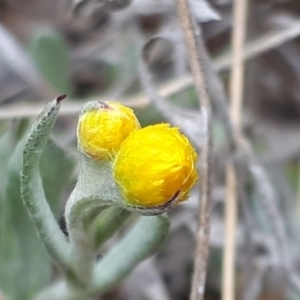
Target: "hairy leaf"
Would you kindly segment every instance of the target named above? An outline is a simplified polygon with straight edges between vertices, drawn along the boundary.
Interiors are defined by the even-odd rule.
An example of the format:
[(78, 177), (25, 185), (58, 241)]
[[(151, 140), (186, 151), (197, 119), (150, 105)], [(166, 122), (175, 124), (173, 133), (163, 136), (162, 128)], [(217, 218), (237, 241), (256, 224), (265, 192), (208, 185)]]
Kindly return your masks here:
[(32, 57), (42, 75), (52, 84), (55, 89), (62, 93), (72, 94), (72, 89), (71, 82), (69, 74), (69, 64), (70, 54), (67, 46), (64, 40), (61, 35), (55, 31), (50, 29), (44, 29), (38, 31), (31, 39), (30, 49)]
[[(22, 161), (22, 156), (24, 144), (24, 140), (21, 140), (8, 163), (6, 171), (6, 179), (1, 203), (0, 242), (1, 247), (0, 256), (0, 285), (4, 292), (13, 299), (32, 299), (33, 295), (42, 287), (48, 283), (51, 273), (51, 263), (49, 258), (26, 211), (21, 197), (20, 188), (20, 173)], [(69, 182), (69, 179), (73, 170), (73, 162), (62, 149), (55, 145), (54, 141), (49, 141), (42, 156), (40, 169), (43, 183), (49, 204), (57, 216), (61, 206), (61, 200), (62, 192)], [(7, 161), (10, 153), (7, 153), (6, 159)], [(7, 137), (2, 137), (5, 142)]]

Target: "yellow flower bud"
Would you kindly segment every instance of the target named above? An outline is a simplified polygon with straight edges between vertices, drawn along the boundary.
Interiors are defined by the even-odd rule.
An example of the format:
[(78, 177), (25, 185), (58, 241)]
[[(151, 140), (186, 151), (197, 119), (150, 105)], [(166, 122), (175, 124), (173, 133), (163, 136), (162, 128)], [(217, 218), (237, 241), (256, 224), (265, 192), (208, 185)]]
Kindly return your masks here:
[(197, 154), (186, 137), (180, 133), (178, 128), (171, 128), (169, 124), (160, 124), (149, 126), (131, 133), (123, 142), (117, 155), (113, 165), (113, 175), (116, 182), (126, 203), (134, 207), (147, 208), (165, 208), (175, 202), (180, 202), (187, 199), (188, 194), (198, 177), (196, 169)]
[(87, 104), (80, 114), (77, 132), (79, 150), (88, 156), (98, 160), (102, 160), (111, 159), (119, 149), (121, 144), (124, 140), (131, 132), (140, 128), (140, 125), (132, 109), (117, 102), (101, 102), (95, 101)]

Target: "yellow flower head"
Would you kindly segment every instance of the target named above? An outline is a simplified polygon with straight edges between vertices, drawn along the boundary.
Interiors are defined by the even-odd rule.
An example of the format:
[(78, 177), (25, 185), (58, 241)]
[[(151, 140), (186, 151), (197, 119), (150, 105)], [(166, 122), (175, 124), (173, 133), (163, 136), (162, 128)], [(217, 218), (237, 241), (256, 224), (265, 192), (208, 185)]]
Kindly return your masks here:
[(88, 156), (98, 160), (105, 160), (113, 157), (119, 149), (121, 144), (128, 135), (131, 132), (140, 128), (139, 122), (134, 114), (133, 110), (117, 102), (102, 102), (94, 101), (89, 103), (88, 103), (82, 111), (80, 116), (77, 130), (78, 144), (79, 150)]
[(180, 202), (187, 199), (188, 194), (198, 177), (196, 167), (197, 155), (187, 138), (179, 132), (178, 128), (171, 128), (169, 124), (160, 124), (149, 126), (131, 133), (123, 142), (117, 155), (113, 165), (113, 175), (116, 182), (120, 189), (126, 203), (134, 207), (147, 208), (160, 208), (168, 207), (171, 203)]

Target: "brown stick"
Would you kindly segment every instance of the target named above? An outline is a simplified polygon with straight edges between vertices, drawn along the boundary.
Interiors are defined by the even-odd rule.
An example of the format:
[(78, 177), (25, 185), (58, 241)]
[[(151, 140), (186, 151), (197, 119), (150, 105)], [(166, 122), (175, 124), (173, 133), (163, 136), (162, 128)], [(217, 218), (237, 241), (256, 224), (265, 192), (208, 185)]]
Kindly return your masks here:
[[(231, 105), (230, 106), (230, 118), (232, 123), (234, 138), (237, 141), (243, 139), (242, 134), (242, 109), (244, 85), (244, 64), (243, 55), (246, 30), (247, 10), (247, 0), (237, 0), (233, 2), (234, 4), (234, 18), (232, 39), (233, 49), (233, 65), (230, 86)], [(223, 265), (222, 292), (222, 300), (235, 300), (235, 274), (236, 252), (236, 235), (238, 203), (237, 180), (235, 167), (233, 162), (229, 162), (226, 169), (227, 188), (225, 208), (225, 239)]]
[(190, 300), (202, 300), (204, 296), (204, 292), (206, 277), (207, 262), (209, 253), (210, 212), (211, 206), (211, 190), (212, 172), (211, 168), (212, 158), (212, 146), (211, 123), (211, 105), (206, 86), (204, 72), (198, 45), (199, 41), (197, 35), (200, 34), (194, 26), (192, 20), (187, 0), (177, 0), (177, 7), (179, 19), (183, 30), (191, 69), (194, 82), (200, 104), (202, 114), (204, 134), (204, 139), (201, 157), (200, 175), (201, 181), (201, 199), (199, 207), (199, 224), (196, 239), (196, 248), (194, 266), (194, 270), (192, 282), (192, 286)]
[[(268, 33), (246, 44), (243, 59), (246, 61), (254, 58), (291, 40), (292, 40), (300, 35), (300, 21), (295, 22), (287, 28), (274, 31), (275, 32)], [(37, 116), (43, 108), (43, 105), (28, 105), (24, 107), (15, 107), (12, 105), (5, 107), (1, 107), (0, 114), (0, 120), (16, 118)], [(186, 75), (179, 78), (174, 79), (160, 87), (159, 94), (165, 97), (169, 97), (191, 86), (192, 81), (190, 75)], [(231, 68), (231, 54), (227, 54), (214, 60), (214, 68), (217, 73)], [(62, 108), (60, 116), (71, 115), (76, 115), (82, 110), (82, 103), (79, 103), (75, 98), (75, 101), (70, 103), (66, 103)], [(149, 104), (147, 97), (140, 95), (138, 95), (129, 99), (121, 99), (127, 104), (133, 107), (143, 107)], [(91, 100), (107, 101), (112, 99), (100, 99), (97, 97)]]

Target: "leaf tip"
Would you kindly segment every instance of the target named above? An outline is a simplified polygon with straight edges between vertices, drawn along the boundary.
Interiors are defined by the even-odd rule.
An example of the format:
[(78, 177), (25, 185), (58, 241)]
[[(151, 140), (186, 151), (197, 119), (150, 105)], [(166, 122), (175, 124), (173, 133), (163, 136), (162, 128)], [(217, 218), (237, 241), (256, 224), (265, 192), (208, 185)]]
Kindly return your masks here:
[(64, 95), (58, 96), (56, 99), (57, 103), (59, 103), (67, 97), (67, 96), (65, 93)]

